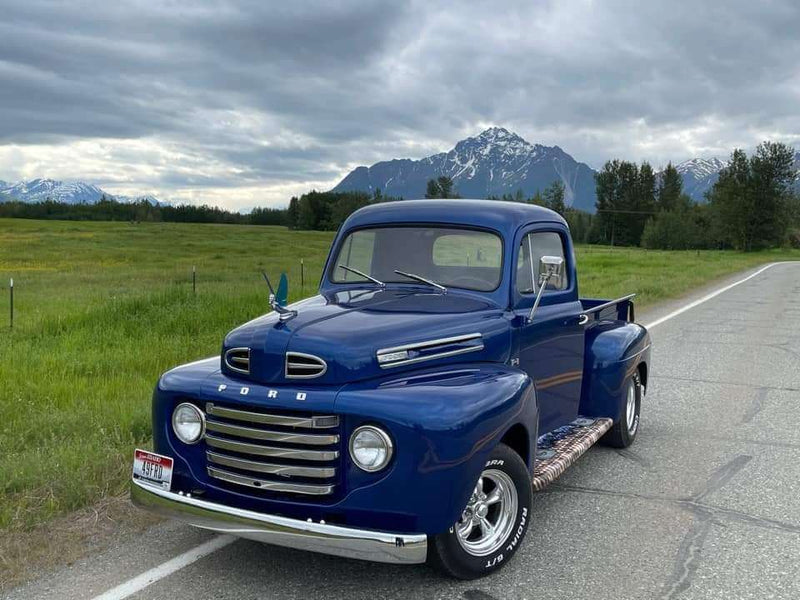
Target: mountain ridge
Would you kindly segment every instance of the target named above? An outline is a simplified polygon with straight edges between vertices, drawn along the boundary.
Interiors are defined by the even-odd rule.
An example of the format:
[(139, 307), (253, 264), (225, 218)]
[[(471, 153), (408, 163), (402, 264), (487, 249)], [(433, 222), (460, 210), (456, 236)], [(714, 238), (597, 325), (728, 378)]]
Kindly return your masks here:
[(343, 178), (331, 191), (361, 191), (372, 192), (379, 187), (384, 195), (410, 198), (424, 196), (428, 179), (444, 175), (452, 177), (460, 196), (482, 198), (516, 193), (519, 189), (528, 197), (560, 180), (565, 186), (565, 199), (568, 206), (591, 212), (595, 210), (594, 170), (584, 163), (580, 163), (558, 146), (548, 146), (530, 143), (517, 134), (502, 127), (490, 127), (479, 134), (459, 141), (452, 149), (416, 160), (407, 158), (381, 161), (370, 166), (359, 166)]
[(35, 178), (30, 180), (24, 180), (14, 183), (5, 182), (0, 179), (0, 202), (9, 199), (13, 199), (28, 203), (39, 202), (49, 200), (71, 204), (95, 204), (104, 197), (125, 203), (131, 203), (145, 200), (154, 205), (167, 204), (150, 195), (127, 196), (111, 194), (93, 184), (80, 181), (64, 181), (45, 178)]

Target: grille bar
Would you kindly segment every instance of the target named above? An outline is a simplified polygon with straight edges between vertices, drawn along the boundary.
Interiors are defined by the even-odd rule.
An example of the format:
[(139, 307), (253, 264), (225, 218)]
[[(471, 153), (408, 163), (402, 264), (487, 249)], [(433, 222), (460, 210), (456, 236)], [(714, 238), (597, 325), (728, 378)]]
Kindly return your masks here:
[(334, 415), (324, 415), (308, 417), (301, 417), (262, 413), (246, 411), (219, 406), (210, 402), (205, 404), (207, 414), (224, 418), (252, 423), (314, 429), (322, 429), (338, 427), (339, 423), (339, 417)]
[(312, 445), (329, 445), (338, 443), (340, 437), (335, 434), (307, 434), (301, 433), (279, 432), (246, 427), (208, 420), (206, 424), (206, 430), (250, 439), (288, 443)]
[(341, 438), (340, 421), (339, 416), (327, 414), (316, 415), (298, 411), (284, 412), (272, 407), (267, 413), (253, 406), (231, 408), (208, 402), (206, 406), (205, 440), (206, 444), (206, 469), (209, 476), (233, 486), (240, 486), (267, 492), (321, 496), (332, 494), (336, 488), (341, 471), (339, 467)]
[(248, 443), (242, 442), (206, 435), (205, 439), (208, 445), (215, 448), (259, 456), (264, 456), (278, 458), (319, 461), (328, 461), (337, 459), (339, 455), (338, 450), (317, 450), (290, 448), (285, 448)]
[(312, 495), (326, 495), (332, 493), (334, 485), (303, 484), (259, 479), (238, 474), (208, 466), (207, 469), (209, 475), (217, 479), (241, 485), (259, 489), (277, 492), (283, 492)]
[(271, 474), (292, 477), (292, 476), (314, 478), (329, 478), (335, 476), (336, 472), (336, 467), (314, 467), (295, 465), (284, 465), (258, 462), (224, 455), (211, 451), (207, 451), (206, 455), (209, 461), (224, 466), (260, 473)]

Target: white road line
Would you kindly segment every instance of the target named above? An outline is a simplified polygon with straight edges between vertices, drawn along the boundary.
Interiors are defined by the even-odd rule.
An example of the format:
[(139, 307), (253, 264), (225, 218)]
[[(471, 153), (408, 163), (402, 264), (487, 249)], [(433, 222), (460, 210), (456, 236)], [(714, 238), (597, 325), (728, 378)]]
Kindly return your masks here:
[(782, 264), (800, 264), (798, 261), (780, 261), (772, 263), (766, 265), (757, 271), (744, 278), (708, 294), (699, 299), (688, 304), (648, 324), (643, 324), (647, 329), (651, 329), (663, 323), (668, 320), (689, 310), (757, 276), (771, 267)]
[(238, 539), (234, 536), (222, 535), (189, 550), (160, 565), (149, 570), (92, 599), (93, 600), (122, 600), (140, 591), (155, 582), (165, 577), (230, 544)]
[[(215, 538), (139, 575), (92, 599), (93, 600), (122, 600), (140, 591), (155, 582), (230, 544), (239, 538), (224, 535)], [(705, 296), (644, 326), (650, 329), (719, 295), (755, 277), (770, 268), (779, 264), (800, 263), (796, 261), (782, 261), (768, 264), (752, 274), (727, 286), (710, 293)]]

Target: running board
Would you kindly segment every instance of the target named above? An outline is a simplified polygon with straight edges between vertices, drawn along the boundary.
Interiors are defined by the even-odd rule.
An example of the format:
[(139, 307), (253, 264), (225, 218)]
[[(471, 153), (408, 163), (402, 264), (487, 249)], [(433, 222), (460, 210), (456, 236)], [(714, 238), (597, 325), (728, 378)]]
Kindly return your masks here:
[(585, 452), (601, 438), (613, 425), (613, 420), (609, 418), (579, 418), (572, 422), (540, 437), (537, 442), (537, 448), (532, 485), (534, 491), (540, 491), (555, 480)]

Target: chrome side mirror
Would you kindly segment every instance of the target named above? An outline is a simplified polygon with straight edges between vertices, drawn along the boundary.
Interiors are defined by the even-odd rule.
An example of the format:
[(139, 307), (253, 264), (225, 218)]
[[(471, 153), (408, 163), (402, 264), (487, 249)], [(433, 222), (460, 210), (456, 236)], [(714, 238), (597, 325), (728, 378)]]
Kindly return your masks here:
[(528, 317), (528, 322), (531, 322), (535, 313), (547, 284), (551, 279), (555, 281), (557, 286), (561, 287), (561, 280), (563, 273), (564, 258), (555, 256), (541, 256), (539, 265), (538, 288), (535, 300)]
[(543, 256), (540, 258), (539, 271), (539, 284), (540, 288), (545, 286), (550, 280), (554, 280), (556, 287), (561, 287), (561, 281), (563, 270), (564, 259), (562, 257), (552, 256)]

